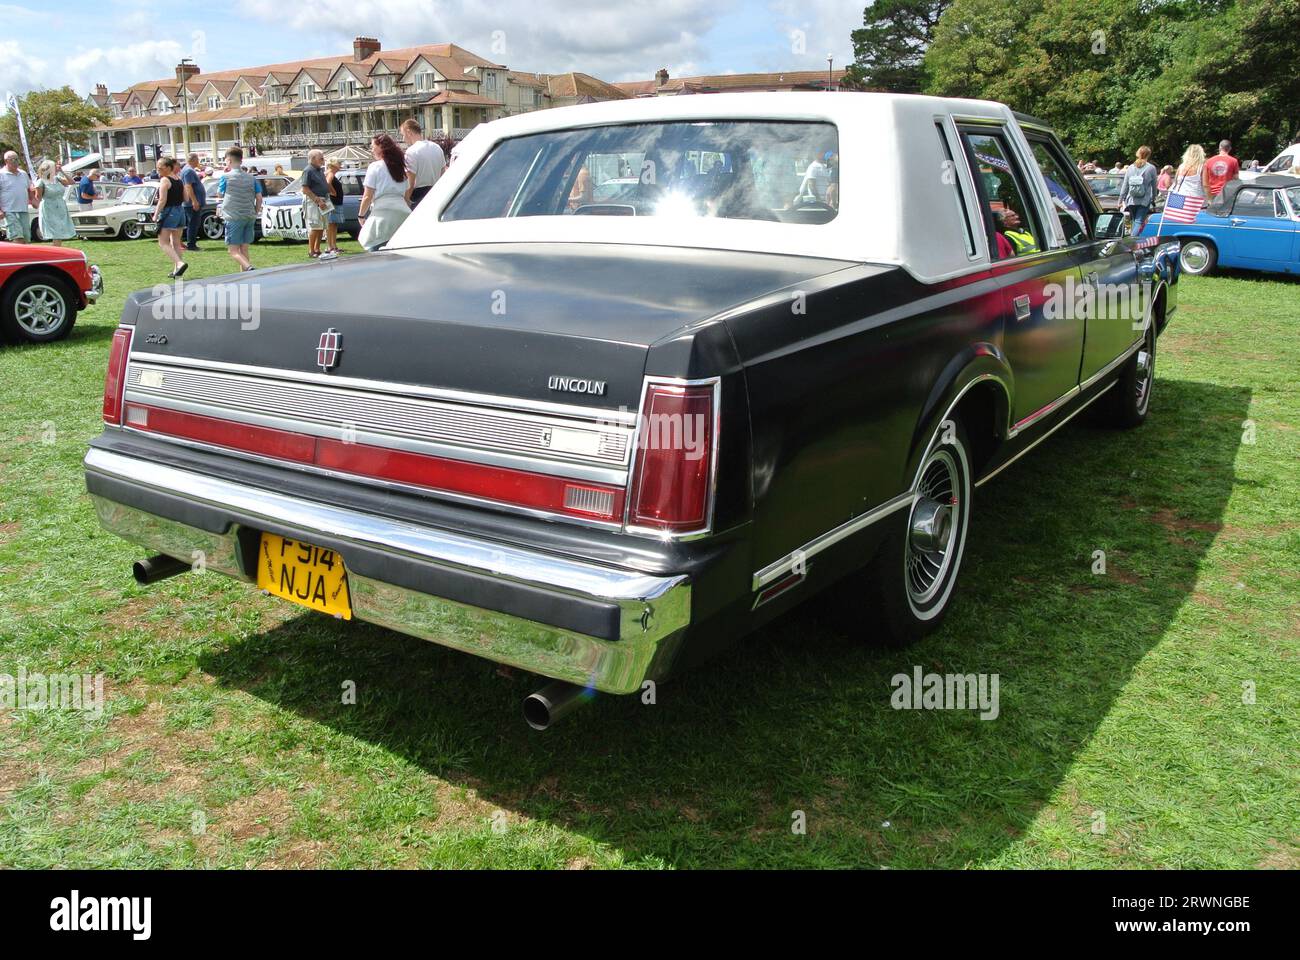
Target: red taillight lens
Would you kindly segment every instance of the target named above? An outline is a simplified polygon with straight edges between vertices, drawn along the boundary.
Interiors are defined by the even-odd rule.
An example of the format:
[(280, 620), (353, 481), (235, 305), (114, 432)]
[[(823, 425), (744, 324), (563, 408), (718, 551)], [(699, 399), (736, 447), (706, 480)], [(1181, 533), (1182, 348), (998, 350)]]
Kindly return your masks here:
[(105, 378), (103, 405), (103, 422), (119, 426), (122, 421), (122, 404), (125, 385), (126, 368), (129, 355), (133, 331), (132, 327), (119, 327), (113, 332), (108, 365)]
[(712, 497), (714, 454), (717, 441), (715, 418), (715, 384), (690, 385), (652, 382), (647, 387), (642, 411), (632, 483), (631, 525), (676, 533), (696, 532), (707, 528)]

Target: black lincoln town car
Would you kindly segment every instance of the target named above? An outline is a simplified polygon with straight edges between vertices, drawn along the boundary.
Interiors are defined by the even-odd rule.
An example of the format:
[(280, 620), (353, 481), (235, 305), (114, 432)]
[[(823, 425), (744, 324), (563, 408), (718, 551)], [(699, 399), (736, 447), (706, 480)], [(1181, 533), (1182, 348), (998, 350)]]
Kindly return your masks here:
[[(1142, 424), (1152, 399), (1157, 337), (1175, 310), (1178, 245), (1126, 238), (1118, 215), (1104, 214), (1051, 130), (994, 102), (853, 93), (780, 93), (653, 99), (542, 111), (476, 127), (453, 166), (382, 252), (133, 294), (112, 342), (104, 401), (105, 428), (85, 457), (86, 482), (104, 527), (148, 550), (135, 571), (144, 582), (183, 572), (195, 561), (323, 614), (369, 621), (550, 678), (525, 704), (525, 718), (540, 729), (581, 700), (584, 689), (629, 694), (686, 667), (842, 578), (859, 577), (885, 642), (906, 642), (933, 629), (954, 600), (976, 489), (1088, 407), (1120, 428)], [(201, 291), (202, 319), (183, 309)]]

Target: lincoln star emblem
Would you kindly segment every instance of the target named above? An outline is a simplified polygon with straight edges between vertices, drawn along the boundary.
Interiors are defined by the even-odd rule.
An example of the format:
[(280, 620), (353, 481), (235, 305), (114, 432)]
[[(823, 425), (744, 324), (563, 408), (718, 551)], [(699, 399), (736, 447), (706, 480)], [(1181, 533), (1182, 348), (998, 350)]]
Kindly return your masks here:
[(341, 344), (341, 333), (332, 327), (320, 334), (317, 350), (317, 363), (320, 368), (327, 372), (337, 365), (339, 357), (342, 351)]

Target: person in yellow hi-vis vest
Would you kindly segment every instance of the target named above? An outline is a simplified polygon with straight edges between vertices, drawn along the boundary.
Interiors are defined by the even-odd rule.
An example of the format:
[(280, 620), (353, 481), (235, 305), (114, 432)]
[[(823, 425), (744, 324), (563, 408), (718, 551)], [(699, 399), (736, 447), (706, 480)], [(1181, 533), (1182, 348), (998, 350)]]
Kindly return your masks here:
[(1038, 251), (1039, 247), (1032, 233), (1022, 229), (1023, 225), (1021, 219), (1016, 211), (1010, 207), (1006, 207), (996, 213), (1002, 233), (1012, 246), (1016, 257)]

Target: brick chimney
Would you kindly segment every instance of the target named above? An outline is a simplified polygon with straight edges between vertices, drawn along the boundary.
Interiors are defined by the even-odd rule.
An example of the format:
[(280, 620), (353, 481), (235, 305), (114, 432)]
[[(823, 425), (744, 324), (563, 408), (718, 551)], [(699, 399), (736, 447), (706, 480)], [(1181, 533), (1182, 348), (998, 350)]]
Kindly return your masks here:
[(175, 74), (177, 81), (183, 83), (192, 77), (200, 74), (200, 67), (196, 64), (191, 64), (179, 63), (175, 69)]
[(381, 50), (381, 45), (378, 39), (370, 37), (363, 37), (359, 36), (354, 39), (354, 61), (363, 61)]
[(666, 68), (660, 68), (655, 75), (656, 85), (661, 87), (667, 84), (669, 78), (669, 74)]
[(98, 96), (105, 97), (109, 93), (106, 85), (102, 83), (95, 85), (95, 94)]

